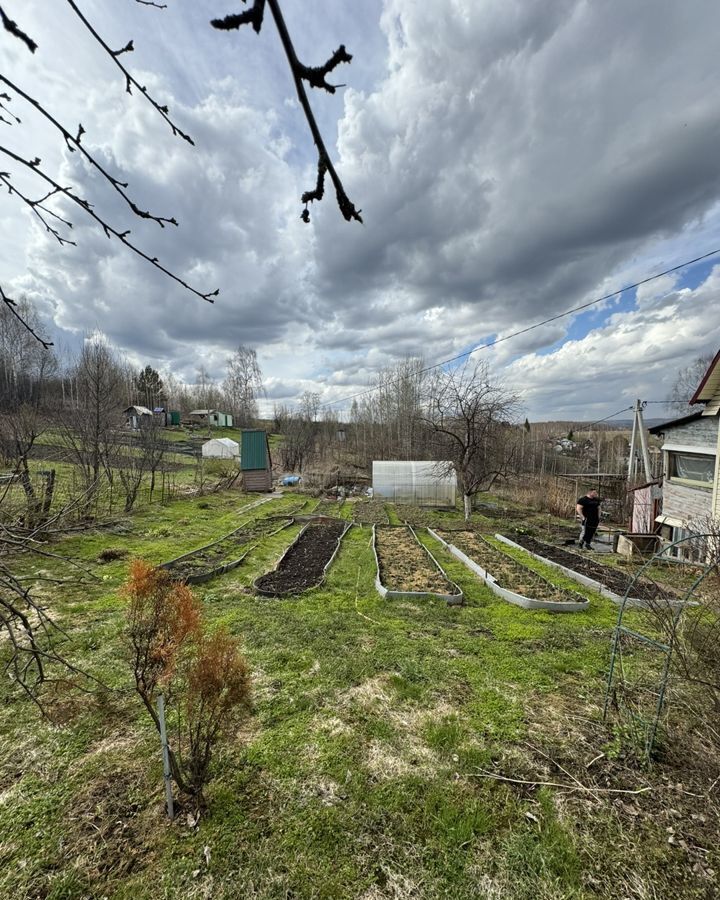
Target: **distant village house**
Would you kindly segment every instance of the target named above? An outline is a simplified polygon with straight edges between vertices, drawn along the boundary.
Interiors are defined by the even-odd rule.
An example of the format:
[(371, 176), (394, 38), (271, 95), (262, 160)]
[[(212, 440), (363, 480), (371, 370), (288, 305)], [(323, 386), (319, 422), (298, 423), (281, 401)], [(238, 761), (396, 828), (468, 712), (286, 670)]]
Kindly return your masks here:
[(233, 423), (232, 415), (228, 414), (212, 409), (198, 409), (190, 412), (189, 417), (191, 424), (201, 424), (210, 425), (216, 427), (232, 427)]

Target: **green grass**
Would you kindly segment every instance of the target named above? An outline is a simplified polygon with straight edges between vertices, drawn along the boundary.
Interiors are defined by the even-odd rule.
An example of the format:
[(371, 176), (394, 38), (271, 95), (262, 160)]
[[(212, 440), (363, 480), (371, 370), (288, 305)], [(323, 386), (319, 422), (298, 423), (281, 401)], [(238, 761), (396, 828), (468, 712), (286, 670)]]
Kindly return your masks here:
[[(528, 745), (559, 753), (577, 736), (576, 717), (588, 720), (601, 748), (612, 738), (599, 721), (615, 606), (592, 593), (589, 611), (564, 615), (525, 611), (502, 601), (419, 528), (418, 534), (464, 591), (467, 605), (453, 608), (441, 602), (387, 602), (376, 595), (370, 527), (351, 528), (324, 585), (292, 599), (259, 598), (249, 590), (255, 577), (272, 567), (301, 526), (263, 540), (237, 570), (197, 588), (207, 618), (240, 636), (253, 671), (255, 714), (241, 733), (218, 754), (208, 795), (209, 811), (194, 830), (182, 819), (170, 827), (163, 820), (161, 766), (156, 735), (131, 691), (122, 638), (124, 603), (118, 592), (128, 561), (95, 565), (99, 551), (114, 546), (159, 563), (222, 536), (246, 519), (238, 509), (257, 497), (234, 492), (140, 509), (112, 531), (100, 530), (70, 537), (53, 548), (87, 565), (97, 577), (81, 576), (84, 584), (41, 582), (44, 601), (71, 634), (66, 651), (113, 688), (100, 697), (62, 695), (67, 711), (61, 724), (44, 724), (28, 701), (5, 685), (0, 714), (0, 897), (222, 898), (460, 898), (574, 900), (631, 895), (613, 891), (631, 883), (655, 889), (658, 896), (683, 897), (687, 860), (681, 854), (668, 859), (665, 823), (652, 817), (622, 821), (610, 795), (592, 801), (550, 788), (528, 787), (483, 777), (489, 771), (527, 780), (568, 780)], [(55, 561), (38, 558), (34, 569), (68, 579), (68, 569)], [(277, 513), (298, 502), (289, 494), (251, 514)], [(575, 769), (582, 778), (593, 747), (582, 744)]]

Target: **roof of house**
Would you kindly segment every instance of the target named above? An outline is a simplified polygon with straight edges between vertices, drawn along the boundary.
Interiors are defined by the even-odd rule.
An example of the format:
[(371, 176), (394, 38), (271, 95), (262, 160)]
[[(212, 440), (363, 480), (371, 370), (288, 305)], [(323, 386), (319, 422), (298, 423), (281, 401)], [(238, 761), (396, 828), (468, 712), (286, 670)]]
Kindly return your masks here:
[(152, 411), (148, 408), (144, 406), (137, 405), (133, 405), (125, 409), (124, 413), (129, 414), (133, 409), (137, 415), (147, 415), (151, 416), (153, 415)]
[(697, 411), (684, 416), (656, 425), (648, 429), (649, 433), (654, 434), (660, 434), (665, 433), (668, 429), (690, 423), (702, 417), (703, 415), (702, 411)]
[(208, 415), (213, 413), (216, 411), (213, 409), (198, 409), (196, 410), (190, 411), (189, 415)]
[(718, 351), (704, 375), (697, 389), (688, 403), (692, 405), (698, 403), (710, 401), (720, 390), (720, 351)]

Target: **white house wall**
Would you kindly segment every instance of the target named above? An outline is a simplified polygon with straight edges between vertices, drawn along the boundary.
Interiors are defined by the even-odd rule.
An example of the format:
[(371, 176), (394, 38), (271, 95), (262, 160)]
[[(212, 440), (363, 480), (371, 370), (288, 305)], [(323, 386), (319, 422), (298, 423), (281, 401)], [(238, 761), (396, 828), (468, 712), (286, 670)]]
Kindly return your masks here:
[(712, 499), (713, 495), (711, 489), (696, 488), (674, 482), (666, 479), (663, 486), (663, 502), (662, 515), (685, 522), (701, 521), (712, 514)]

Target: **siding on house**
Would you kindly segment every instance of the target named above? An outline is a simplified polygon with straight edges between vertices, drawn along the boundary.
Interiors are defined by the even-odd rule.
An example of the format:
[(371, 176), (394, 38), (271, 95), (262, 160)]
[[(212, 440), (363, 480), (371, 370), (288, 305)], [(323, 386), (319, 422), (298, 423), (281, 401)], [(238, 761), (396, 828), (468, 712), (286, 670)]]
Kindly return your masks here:
[(712, 514), (712, 491), (708, 489), (696, 488), (674, 482), (666, 479), (663, 486), (663, 505), (662, 514), (685, 523), (701, 521)]
[(718, 460), (720, 460), (720, 428), (718, 431), (716, 457), (716, 464), (712, 498), (712, 511), (715, 518), (720, 518), (720, 467), (718, 464)]
[(718, 438), (718, 417), (701, 417), (695, 421), (674, 427), (667, 427), (664, 443), (670, 445), (675, 444), (680, 445), (695, 446), (706, 449), (710, 448), (714, 451)]

